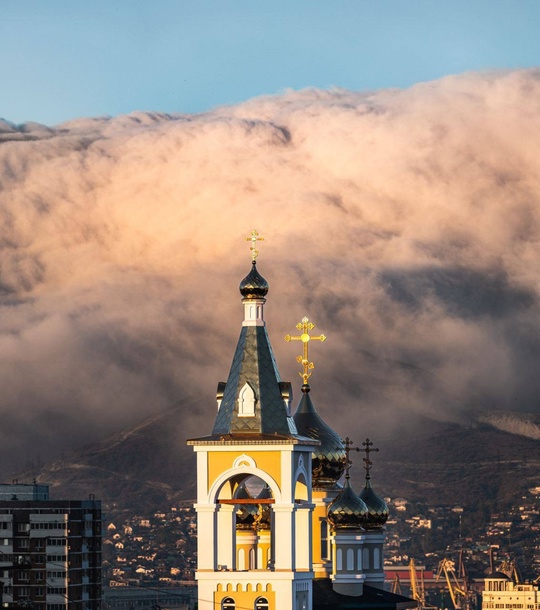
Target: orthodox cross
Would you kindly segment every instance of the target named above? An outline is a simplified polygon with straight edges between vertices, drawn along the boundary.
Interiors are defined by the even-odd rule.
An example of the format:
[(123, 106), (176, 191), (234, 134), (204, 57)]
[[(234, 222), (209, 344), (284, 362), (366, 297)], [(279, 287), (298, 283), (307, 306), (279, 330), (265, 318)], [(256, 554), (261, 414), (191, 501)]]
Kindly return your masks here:
[(352, 447), (353, 441), (347, 436), (344, 442), (344, 447), (346, 455), (345, 462), (345, 479), (349, 479), (350, 475), (349, 474), (350, 467), (352, 466), (352, 462), (349, 457), (350, 451), (356, 451), (358, 452), (362, 450), (358, 447)]
[(296, 358), (297, 362), (301, 363), (303, 367), (303, 373), (298, 373), (303, 379), (304, 385), (307, 385), (309, 377), (311, 376), (310, 370), (314, 369), (315, 365), (309, 360), (308, 347), (310, 340), (318, 340), (322, 342), (326, 340), (326, 336), (322, 334), (318, 336), (313, 336), (308, 333), (316, 326), (309, 321), (308, 317), (304, 317), (301, 322), (296, 325), (297, 330), (303, 331), (301, 335), (297, 336), (286, 335), (284, 339), (288, 342), (295, 340), (303, 341), (303, 355)]
[(252, 254), (252, 261), (255, 262), (257, 257), (259, 253), (256, 247), (257, 241), (262, 241), (265, 239), (262, 237), (260, 237), (259, 233), (255, 229), (251, 232), (250, 237), (244, 238), (248, 241), (251, 241), (251, 245), (250, 250)]
[(364, 467), (366, 471), (366, 479), (370, 479), (370, 475), (369, 472), (372, 466), (372, 463), (369, 456), (370, 452), (378, 452), (380, 448), (373, 448), (373, 441), (372, 443), (368, 437), (362, 444), (364, 447), (364, 452), (366, 453), (366, 457), (362, 459), (365, 463)]

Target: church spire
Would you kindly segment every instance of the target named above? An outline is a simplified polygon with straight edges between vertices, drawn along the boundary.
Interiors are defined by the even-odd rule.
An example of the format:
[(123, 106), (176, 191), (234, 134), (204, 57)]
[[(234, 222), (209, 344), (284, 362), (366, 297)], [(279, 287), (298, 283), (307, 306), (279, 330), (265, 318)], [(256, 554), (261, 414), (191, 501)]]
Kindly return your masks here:
[(263, 240), (255, 229), (246, 240), (251, 242), (252, 267), (249, 273), (241, 282), (239, 287), (244, 307), (244, 318), (240, 335), (227, 382), (218, 386), (221, 402), (212, 434), (247, 434), (297, 435), (296, 427), (290, 413), (290, 401), (292, 397), (291, 384), (281, 381), (267, 332), (263, 312), (269, 287), (268, 283), (257, 270), (257, 255), (256, 242)]

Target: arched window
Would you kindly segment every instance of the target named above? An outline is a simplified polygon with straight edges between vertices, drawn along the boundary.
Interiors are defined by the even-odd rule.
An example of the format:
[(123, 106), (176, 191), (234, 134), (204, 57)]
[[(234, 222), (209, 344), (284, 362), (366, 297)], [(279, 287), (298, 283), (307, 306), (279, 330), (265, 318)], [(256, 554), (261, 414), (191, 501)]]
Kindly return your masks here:
[(357, 568), (360, 572), (362, 569), (362, 549), (358, 549), (357, 554)]
[(321, 520), (321, 559), (328, 559), (328, 524), (326, 520)]
[(369, 569), (370, 567), (370, 562), (369, 549), (365, 548), (363, 550), (363, 568), (365, 569)]
[(269, 610), (269, 603), (267, 599), (263, 597), (261, 597), (256, 600), (255, 605), (255, 610)]
[(251, 417), (255, 415), (255, 395), (254, 391), (248, 383), (246, 382), (240, 391), (238, 398), (238, 412), (239, 416), (246, 417)]
[(246, 570), (245, 559), (245, 553), (244, 549), (240, 548), (238, 552), (238, 571), (242, 571)]
[(223, 598), (222, 604), (221, 606), (222, 610), (235, 610), (236, 608), (235, 602), (232, 598), (228, 597), (224, 599)]
[(342, 549), (337, 549), (336, 556), (336, 562), (337, 564), (336, 568), (339, 572), (340, 571), (343, 569), (342, 562)]
[(380, 549), (376, 548), (374, 550), (373, 560), (374, 558), (374, 568), (376, 569), (380, 569), (381, 565), (379, 564), (381, 563), (380, 560), (381, 554)]
[(349, 571), (353, 571), (354, 569), (354, 550), (350, 548), (348, 549), (347, 550), (347, 570)]

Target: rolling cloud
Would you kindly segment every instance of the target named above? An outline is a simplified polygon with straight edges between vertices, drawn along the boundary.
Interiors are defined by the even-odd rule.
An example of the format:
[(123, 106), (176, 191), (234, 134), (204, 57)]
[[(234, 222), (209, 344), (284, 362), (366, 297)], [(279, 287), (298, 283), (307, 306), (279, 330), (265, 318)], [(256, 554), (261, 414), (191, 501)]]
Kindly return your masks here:
[(215, 411), (215, 385), (226, 377), (243, 316), (237, 285), (251, 266), (245, 238), (254, 227), (267, 239), (260, 247), (259, 270), (271, 282), (265, 316), (282, 376), (300, 386), (295, 359), (299, 348), (282, 340), (305, 314), (330, 338), (324, 345), (313, 345), (313, 399), (320, 412), (342, 434), (379, 437), (401, 425), (411, 412), (440, 419), (460, 419), (476, 408), (539, 411), (540, 314), (538, 305), (540, 250), (540, 70), (464, 74), (400, 90), (368, 92), (306, 90), (259, 98), (199, 115), (139, 113), (113, 118), (83, 119), (53, 127), (0, 121), (0, 388), (0, 445), (6, 470), (40, 454), (43, 460), (104, 435), (189, 397), (192, 401), (180, 436), (210, 433)]

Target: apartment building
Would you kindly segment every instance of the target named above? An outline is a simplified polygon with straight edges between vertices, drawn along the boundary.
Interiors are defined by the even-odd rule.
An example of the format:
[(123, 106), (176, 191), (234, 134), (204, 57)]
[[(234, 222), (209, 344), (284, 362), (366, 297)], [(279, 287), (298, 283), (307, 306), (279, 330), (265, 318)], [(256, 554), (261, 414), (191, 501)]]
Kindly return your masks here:
[(33, 484), (16, 484), (12, 485), (0, 485), (0, 583), (2, 608), (31, 608), (39, 610), (101, 610), (101, 502), (96, 500), (49, 500), (48, 486)]

